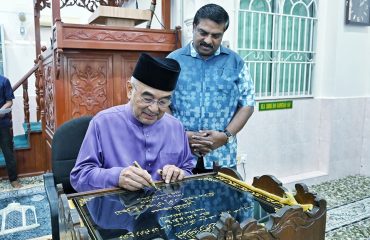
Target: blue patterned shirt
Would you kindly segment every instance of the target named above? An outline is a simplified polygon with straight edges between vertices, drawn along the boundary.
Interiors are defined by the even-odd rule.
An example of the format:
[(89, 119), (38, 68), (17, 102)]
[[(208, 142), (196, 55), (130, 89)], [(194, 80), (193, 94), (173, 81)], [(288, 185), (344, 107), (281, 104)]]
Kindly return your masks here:
[[(1, 75), (0, 76), (0, 107), (2, 107), (6, 102), (14, 99), (15, 98), (10, 81), (5, 77)], [(10, 127), (11, 126), (10, 113), (6, 113), (1, 119), (0, 117), (0, 128), (6, 127)]]
[[(171, 53), (168, 57), (177, 60), (180, 64), (181, 70), (178, 82), (173, 95), (171, 109), (174, 116), (180, 120), (188, 131), (211, 130), (224, 130), (228, 125), (239, 107), (254, 106), (254, 85), (248, 69), (246, 65), (239, 55), (229, 49), (222, 46), (217, 50), (214, 56), (204, 59), (195, 51), (192, 42), (186, 46)], [(236, 166), (237, 142), (235, 137), (231, 142), (211, 152), (204, 157), (205, 168), (211, 169), (214, 161), (218, 162), (219, 166), (230, 167)]]

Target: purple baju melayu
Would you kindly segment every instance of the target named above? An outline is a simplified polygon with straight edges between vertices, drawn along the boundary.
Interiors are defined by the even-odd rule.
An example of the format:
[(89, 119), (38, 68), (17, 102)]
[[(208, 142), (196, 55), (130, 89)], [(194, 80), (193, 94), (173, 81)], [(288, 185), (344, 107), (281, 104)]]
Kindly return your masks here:
[(70, 178), (72, 185), (77, 192), (118, 186), (119, 176), (122, 169), (132, 165), (135, 160), (152, 176), (153, 180), (160, 180), (161, 178), (157, 172), (158, 169), (162, 169), (167, 164), (175, 165), (185, 171), (186, 175), (190, 175), (195, 165), (195, 161), (191, 153), (187, 137), (184, 129), (180, 121), (167, 113), (160, 119), (152, 125), (144, 125), (135, 118), (130, 104), (110, 108), (97, 114), (91, 121), (77, 159), (76, 164), (71, 173)]

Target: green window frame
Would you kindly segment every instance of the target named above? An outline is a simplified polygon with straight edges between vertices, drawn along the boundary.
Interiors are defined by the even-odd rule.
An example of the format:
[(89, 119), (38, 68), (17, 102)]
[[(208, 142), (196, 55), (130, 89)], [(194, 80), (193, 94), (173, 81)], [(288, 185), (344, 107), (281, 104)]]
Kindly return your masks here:
[(255, 84), (256, 96), (257, 99), (268, 99), (291, 98), (312, 97), (312, 81), (315, 62), (315, 43), (317, 19), (317, 0), (241, 0), (238, 15), (238, 43), (237, 51), (244, 60), (248, 66)]

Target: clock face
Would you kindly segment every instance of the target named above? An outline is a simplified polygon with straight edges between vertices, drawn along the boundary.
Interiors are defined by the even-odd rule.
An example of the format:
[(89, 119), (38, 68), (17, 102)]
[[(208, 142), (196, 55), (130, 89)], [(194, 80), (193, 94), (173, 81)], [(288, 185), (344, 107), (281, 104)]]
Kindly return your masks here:
[(369, 10), (369, 4), (370, 0), (350, 0), (349, 3), (348, 15), (348, 19), (346, 19), (350, 22), (357, 23), (362, 23), (367, 24), (365, 23), (370, 23)]

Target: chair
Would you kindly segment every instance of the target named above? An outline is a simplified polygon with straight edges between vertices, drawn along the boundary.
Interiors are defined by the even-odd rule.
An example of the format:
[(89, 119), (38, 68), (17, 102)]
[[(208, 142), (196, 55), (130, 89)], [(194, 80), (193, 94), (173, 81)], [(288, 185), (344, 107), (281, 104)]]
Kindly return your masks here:
[(44, 186), (50, 207), (52, 234), (53, 240), (60, 240), (59, 229), (58, 198), (60, 194), (65, 193), (67, 194), (76, 192), (70, 184), (70, 173), (75, 164), (81, 145), (86, 133), (89, 123), (92, 118), (91, 116), (84, 116), (70, 120), (61, 125), (56, 131), (53, 137), (52, 144), (52, 152), (51, 156), (52, 166), (52, 173), (47, 173), (43, 175), (44, 182)]

